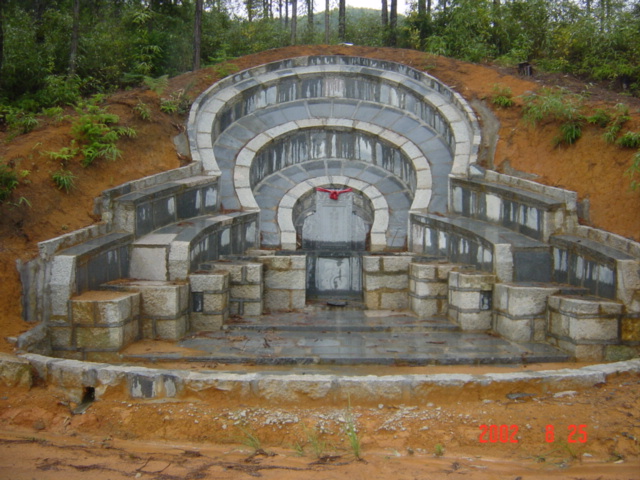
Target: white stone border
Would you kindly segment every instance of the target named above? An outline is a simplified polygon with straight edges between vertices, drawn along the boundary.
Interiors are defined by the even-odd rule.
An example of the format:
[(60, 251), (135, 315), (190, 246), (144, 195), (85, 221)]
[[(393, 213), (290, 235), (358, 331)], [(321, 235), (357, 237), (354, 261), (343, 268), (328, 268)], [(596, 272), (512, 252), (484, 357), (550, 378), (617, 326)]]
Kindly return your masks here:
[(381, 192), (371, 184), (350, 177), (342, 176), (329, 177), (322, 176), (309, 179), (293, 187), (285, 193), (278, 206), (277, 221), (280, 230), (281, 248), (287, 250), (297, 250), (295, 226), (293, 220), (293, 209), (298, 200), (308, 192), (316, 188), (333, 183), (346, 186), (362, 192), (371, 202), (374, 208), (374, 221), (371, 228), (371, 251), (383, 251), (386, 247), (386, 233), (389, 222), (389, 210), (387, 202)]
[[(86, 387), (94, 388), (97, 401), (110, 391), (121, 391), (132, 399), (192, 398), (202, 392), (205, 396), (215, 393), (239, 400), (248, 399), (294, 404), (305, 399), (344, 404), (349, 400), (359, 402), (377, 402), (381, 399), (390, 402), (410, 402), (424, 403), (432, 391), (476, 392), (477, 398), (485, 398), (509, 388), (522, 388), (523, 383), (540, 394), (591, 387), (606, 382), (609, 376), (640, 372), (640, 359), (573, 369), (503, 373), (473, 374), (346, 375), (334, 374), (291, 374), (285, 375), (257, 372), (237, 373), (215, 372), (200, 372), (95, 363), (55, 358), (34, 354), (24, 354), (19, 357), (0, 355), (0, 375), (6, 384), (29, 385), (35, 376), (61, 391), (69, 400), (77, 402), (82, 400)], [(25, 370), (28, 361), (34, 373)]]
[[(259, 134), (247, 143), (238, 153), (234, 170), (234, 186), (242, 208), (246, 210), (260, 210), (252, 191), (250, 183), (250, 169), (256, 154), (268, 144), (289, 133), (305, 129), (324, 127), (347, 128), (371, 134), (397, 147), (413, 164), (416, 174), (416, 190), (414, 194), (414, 200), (411, 207), (411, 211), (427, 211), (432, 195), (432, 180), (431, 169), (427, 159), (416, 145), (407, 138), (397, 133), (389, 131), (377, 125), (367, 122), (335, 118), (310, 119), (312, 118), (288, 122), (267, 130)], [(205, 166), (205, 170), (212, 168), (217, 168), (217, 164)], [(211, 156), (211, 161), (215, 164), (215, 159)]]

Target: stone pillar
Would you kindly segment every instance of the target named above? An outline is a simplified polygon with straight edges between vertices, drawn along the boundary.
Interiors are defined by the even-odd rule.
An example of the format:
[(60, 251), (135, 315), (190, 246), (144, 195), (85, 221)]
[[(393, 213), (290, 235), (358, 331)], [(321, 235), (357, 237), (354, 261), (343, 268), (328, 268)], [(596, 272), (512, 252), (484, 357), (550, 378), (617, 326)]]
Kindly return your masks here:
[(496, 280), (495, 275), (478, 272), (474, 273), (468, 273), (452, 271), (449, 276), (449, 318), (465, 331), (485, 331), (491, 329), (492, 321), (493, 287)]
[(448, 281), (449, 273), (455, 268), (459, 268), (461, 265), (445, 263), (426, 263), (412, 262), (409, 266), (409, 294), (411, 309), (419, 318), (427, 318), (437, 316), (446, 316), (448, 311)]
[(191, 274), (189, 278), (190, 290), (191, 294), (190, 323), (190, 330), (194, 332), (219, 330), (222, 326), (229, 316), (229, 272), (218, 272)]
[(602, 361), (606, 359), (606, 351), (608, 346), (620, 344), (620, 324), (623, 308), (623, 304), (613, 301), (595, 297), (565, 296), (550, 296), (548, 305), (547, 341), (552, 344), (574, 355), (576, 361)]
[(493, 330), (509, 340), (520, 342), (544, 342), (546, 338), (546, 328), (547, 304), (549, 296), (555, 294), (559, 291), (558, 287), (533, 284), (495, 284), (494, 289), (494, 311)]
[(306, 255), (278, 256), (270, 255), (256, 258), (264, 264), (264, 307), (267, 312), (289, 311), (303, 309), (306, 305)]
[(55, 355), (60, 357), (91, 361), (106, 362), (119, 360), (118, 352), (123, 348), (139, 338), (140, 293), (131, 292), (103, 291), (89, 291), (70, 300), (71, 322), (65, 326), (55, 323), (49, 326)]
[(263, 265), (260, 263), (235, 260), (225, 260), (214, 263), (216, 271), (225, 271), (229, 272), (229, 314), (243, 316), (258, 316), (263, 314)]
[(405, 310), (409, 308), (409, 264), (414, 256), (408, 255), (397, 255), (395, 256), (363, 256), (363, 279), (364, 301), (367, 309), (376, 310)]

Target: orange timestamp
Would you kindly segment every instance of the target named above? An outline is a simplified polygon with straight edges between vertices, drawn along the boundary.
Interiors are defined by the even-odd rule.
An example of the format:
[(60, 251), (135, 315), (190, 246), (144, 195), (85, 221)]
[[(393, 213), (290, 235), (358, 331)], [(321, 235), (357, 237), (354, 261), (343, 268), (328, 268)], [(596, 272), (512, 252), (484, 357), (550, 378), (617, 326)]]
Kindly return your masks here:
[[(519, 443), (517, 436), (519, 429), (519, 425), (489, 425), (483, 424), (479, 426), (481, 432), (478, 438), (480, 443)], [(568, 426), (566, 441), (569, 443), (586, 443), (588, 439), (587, 428), (586, 424), (577, 425), (573, 424)], [(554, 425), (550, 424), (545, 427), (545, 442), (552, 443), (556, 441), (556, 430)]]

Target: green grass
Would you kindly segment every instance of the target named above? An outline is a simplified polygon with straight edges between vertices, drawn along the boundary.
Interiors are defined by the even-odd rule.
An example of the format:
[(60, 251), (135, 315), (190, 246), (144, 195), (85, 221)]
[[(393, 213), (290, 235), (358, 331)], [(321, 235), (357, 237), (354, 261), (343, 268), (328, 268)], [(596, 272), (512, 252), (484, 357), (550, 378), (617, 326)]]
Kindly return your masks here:
[(68, 194), (75, 186), (75, 182), (76, 176), (74, 176), (72, 172), (68, 170), (61, 169), (52, 173), (51, 177), (54, 183), (59, 190), (63, 190)]

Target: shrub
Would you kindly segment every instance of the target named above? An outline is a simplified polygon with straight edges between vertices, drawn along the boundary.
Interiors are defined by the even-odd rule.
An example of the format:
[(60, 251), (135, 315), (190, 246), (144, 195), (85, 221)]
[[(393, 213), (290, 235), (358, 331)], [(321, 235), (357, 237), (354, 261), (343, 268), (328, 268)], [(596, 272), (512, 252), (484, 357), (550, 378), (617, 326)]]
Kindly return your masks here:
[(640, 180), (637, 178), (640, 177), (640, 150), (634, 156), (631, 165), (627, 171), (626, 170), (626, 175), (631, 178), (631, 186), (630, 184), (632, 190), (636, 190), (640, 189)]
[(542, 88), (539, 94), (534, 93), (523, 97), (524, 103), (524, 118), (532, 124), (536, 124), (542, 121), (557, 121), (561, 122), (560, 131), (560, 135), (554, 139), (554, 143), (559, 144), (565, 143), (570, 145), (576, 142), (582, 136), (582, 126), (586, 119), (582, 113), (584, 105), (584, 98), (580, 95), (571, 93), (564, 89), (554, 88)]
[(616, 143), (620, 146), (626, 148), (640, 148), (640, 133), (628, 131), (623, 136), (618, 139)]
[(69, 193), (71, 189), (75, 187), (75, 183), (74, 181), (77, 177), (69, 170), (60, 169), (52, 173), (51, 177), (54, 183), (59, 190), (63, 190), (67, 193)]
[(513, 95), (511, 89), (507, 86), (497, 84), (493, 86), (493, 94), (492, 103), (500, 108), (508, 108), (514, 105)]
[(19, 183), (18, 176), (16, 172), (5, 165), (0, 165), (0, 204), (6, 202), (10, 197), (13, 191), (18, 187)]
[(134, 113), (138, 116), (143, 120), (148, 121), (151, 119), (151, 110), (148, 104), (144, 103), (143, 101), (139, 100), (138, 102), (133, 108)]
[(76, 109), (80, 115), (74, 122), (72, 126), (72, 133), (80, 145), (80, 152), (83, 156), (80, 163), (86, 167), (90, 165), (99, 158), (114, 160), (122, 154), (115, 144), (121, 136), (135, 137), (137, 131), (130, 127), (120, 127), (115, 125), (119, 120), (118, 116), (107, 112), (106, 108), (99, 105), (102, 100), (102, 96), (96, 96), (89, 101), (79, 104)]

